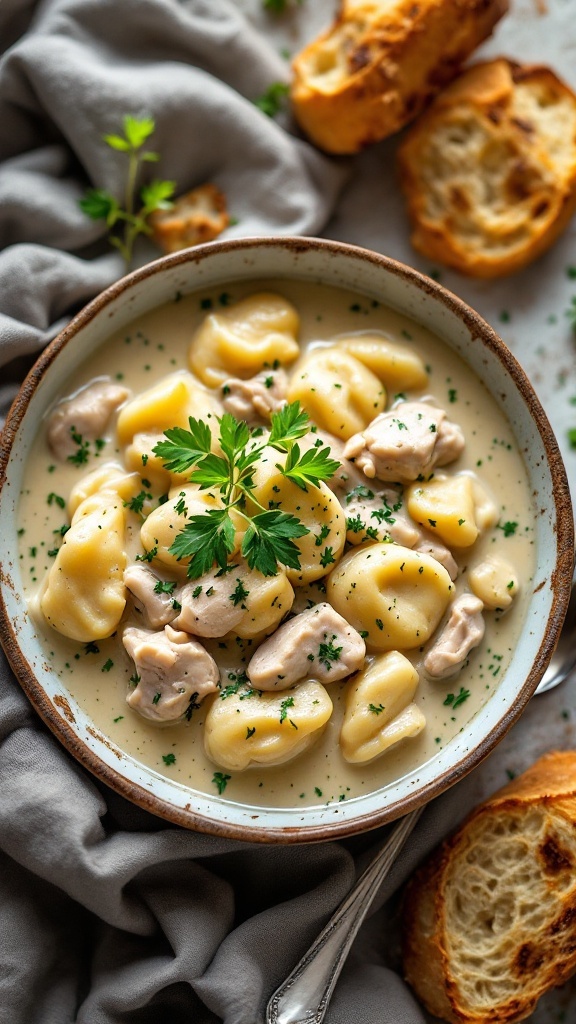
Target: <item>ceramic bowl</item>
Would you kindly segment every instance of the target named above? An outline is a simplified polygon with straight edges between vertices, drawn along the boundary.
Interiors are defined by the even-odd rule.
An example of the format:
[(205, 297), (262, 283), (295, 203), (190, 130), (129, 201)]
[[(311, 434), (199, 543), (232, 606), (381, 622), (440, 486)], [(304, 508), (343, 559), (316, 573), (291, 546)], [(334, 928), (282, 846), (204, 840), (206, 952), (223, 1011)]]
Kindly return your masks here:
[[(462, 778), (489, 753), (521, 714), (543, 673), (556, 644), (568, 601), (572, 577), (573, 529), (568, 485), (556, 441), (535, 392), (512, 354), (489, 326), (463, 302), (424, 275), (383, 256), (339, 243), (299, 238), (270, 238), (216, 243), (163, 258), (118, 281), (90, 303), (44, 351), (25, 382), (11, 410), (2, 439), (0, 529), (7, 556), (2, 570), (0, 614), (5, 650), (16, 675), (38, 713), (62, 743), (85, 767), (126, 798), (177, 824), (219, 835), (261, 841), (293, 842), (332, 839), (374, 827), (394, 819), (434, 797)], [(26, 612), (17, 548), (18, 500), (25, 463), (41, 419), (66, 388), (66, 380), (113, 331), (180, 293), (268, 277), (301, 279), (353, 290), (387, 305), (428, 326), (472, 368), (505, 411), (524, 459), (536, 507), (535, 539), (537, 569), (517, 647), (509, 667), (494, 694), (454, 739), (420, 768), (373, 793), (329, 806), (273, 808), (235, 804), (224, 795), (209, 796), (167, 779), (121, 751), (95, 727), (61, 679), (47, 665), (42, 645)]]

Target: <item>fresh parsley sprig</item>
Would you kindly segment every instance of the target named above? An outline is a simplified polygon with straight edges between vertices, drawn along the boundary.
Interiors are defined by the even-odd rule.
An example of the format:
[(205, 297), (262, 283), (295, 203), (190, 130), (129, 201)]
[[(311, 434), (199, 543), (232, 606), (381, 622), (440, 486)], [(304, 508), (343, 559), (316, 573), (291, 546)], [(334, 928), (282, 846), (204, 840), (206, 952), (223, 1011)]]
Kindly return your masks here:
[[(160, 158), (157, 152), (141, 149), (156, 128), (152, 117), (136, 118), (127, 114), (123, 120), (124, 135), (110, 134), (103, 136), (103, 140), (111, 149), (127, 154), (128, 166), (123, 207), (114, 195), (104, 189), (89, 189), (79, 203), (82, 210), (94, 220), (105, 219), (110, 235), (110, 243), (119, 250), (128, 268), (131, 261), (135, 241), (139, 234), (151, 234), (149, 219), (153, 212), (160, 209), (170, 209), (173, 205), (172, 198), (175, 188), (175, 182), (155, 179), (148, 184), (142, 186), (136, 195), (136, 183), (142, 162), (157, 162)], [(116, 227), (124, 227), (120, 234), (113, 233)], [(137, 199), (141, 201), (137, 210)]]
[[(218, 419), (221, 456), (213, 453), (210, 426), (204, 421), (189, 417), (189, 429), (176, 427), (165, 430), (165, 440), (158, 442), (152, 451), (163, 459), (166, 470), (181, 474), (190, 472), (190, 479), (203, 490), (210, 489), (219, 493), (224, 507), (190, 516), (168, 550), (178, 559), (189, 558), (188, 577), (195, 580), (208, 571), (215, 562), (224, 570), (234, 549), (236, 528), (230, 514), (232, 510), (247, 522), (247, 527), (240, 550), (248, 565), (266, 576), (277, 575), (280, 564), (300, 570), (299, 550), (294, 541), (311, 531), (297, 517), (278, 508), (264, 509), (254, 495), (254, 472), (263, 452), (267, 445), (286, 455), (285, 464), (275, 464), (280, 472), (303, 490), (330, 478), (341, 464), (330, 457), (330, 448), (322, 446), (301, 452), (297, 443), (309, 430), (309, 419), (296, 401), (272, 414), (270, 436), (251, 431), (247, 424), (228, 413)], [(247, 509), (255, 506), (262, 510), (251, 516)]]

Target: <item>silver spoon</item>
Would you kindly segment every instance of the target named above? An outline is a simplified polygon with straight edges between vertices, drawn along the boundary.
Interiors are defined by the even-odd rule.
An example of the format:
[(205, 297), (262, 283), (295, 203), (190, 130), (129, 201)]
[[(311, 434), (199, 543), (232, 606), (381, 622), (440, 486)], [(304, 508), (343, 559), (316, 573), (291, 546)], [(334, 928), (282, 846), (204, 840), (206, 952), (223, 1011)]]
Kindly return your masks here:
[[(267, 1006), (265, 1024), (322, 1024), (333, 991), (353, 941), (380, 887), (417, 822), (424, 808), (417, 808), (398, 821), (380, 850), (350, 891), (322, 931), (288, 977), (273, 994)], [(576, 666), (576, 642), (574, 636), (576, 624), (576, 585), (574, 581), (565, 622), (555, 653), (534, 694), (540, 694), (558, 685), (568, 677)]]
[(557, 646), (549, 665), (542, 679), (535, 690), (535, 695), (543, 693), (555, 687), (565, 680), (572, 672), (576, 665), (576, 641), (575, 637), (576, 623), (576, 584), (573, 580), (570, 598), (564, 623)]

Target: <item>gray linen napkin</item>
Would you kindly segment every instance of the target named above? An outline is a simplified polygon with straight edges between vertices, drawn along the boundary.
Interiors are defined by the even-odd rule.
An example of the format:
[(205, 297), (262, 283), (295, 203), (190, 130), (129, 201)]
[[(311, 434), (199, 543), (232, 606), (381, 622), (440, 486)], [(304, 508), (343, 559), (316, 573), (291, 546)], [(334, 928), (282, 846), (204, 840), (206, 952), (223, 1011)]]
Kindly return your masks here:
[[(0, 1024), (190, 1024), (254, 1024), (262, 1021), (266, 1001), (321, 929), (386, 830), (341, 844), (265, 847), (213, 838), (173, 827), (128, 803), (83, 771), (41, 724), (0, 655)], [(347, 168), (326, 159), (284, 127), (265, 117), (252, 103), (274, 81), (287, 79), (287, 64), (257, 27), (263, 9), (249, 22), (238, 4), (224, 0), (0, 0), (0, 401), (6, 402), (28, 361), (83, 303), (123, 273), (121, 259), (107, 247), (101, 226), (82, 215), (77, 202), (88, 183), (119, 191), (122, 161), (99, 142), (103, 133), (117, 131), (124, 113), (150, 113), (157, 121), (154, 145), (162, 154), (161, 175), (178, 181), (180, 192), (211, 179), (225, 191), (237, 224), (227, 235), (320, 233), (334, 211)], [(485, 792), (504, 782), (504, 754), (488, 773), (478, 771), (430, 807), (378, 897), (372, 915), (359, 936), (328, 1013), (329, 1024), (421, 1024), (426, 1018), (398, 974), (396, 891), (417, 862)], [(518, 767), (534, 753), (511, 747)]]

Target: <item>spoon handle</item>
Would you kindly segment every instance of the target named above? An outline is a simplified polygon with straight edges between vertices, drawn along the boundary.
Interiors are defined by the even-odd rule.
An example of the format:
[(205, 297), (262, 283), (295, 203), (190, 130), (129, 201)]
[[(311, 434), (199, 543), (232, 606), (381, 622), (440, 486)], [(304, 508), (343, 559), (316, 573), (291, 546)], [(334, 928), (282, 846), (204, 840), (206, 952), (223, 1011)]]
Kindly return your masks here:
[(266, 1024), (321, 1024), (334, 988), (353, 941), (383, 880), (387, 875), (422, 812), (420, 808), (411, 812), (398, 822), (373, 860), (365, 870), (312, 945), (288, 977), (274, 993), (267, 1006)]

